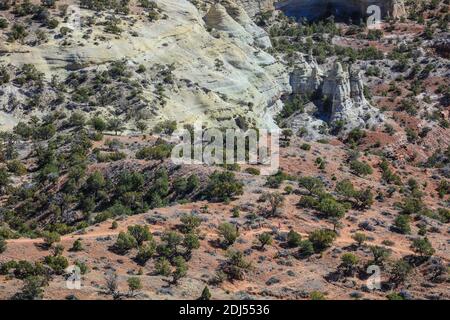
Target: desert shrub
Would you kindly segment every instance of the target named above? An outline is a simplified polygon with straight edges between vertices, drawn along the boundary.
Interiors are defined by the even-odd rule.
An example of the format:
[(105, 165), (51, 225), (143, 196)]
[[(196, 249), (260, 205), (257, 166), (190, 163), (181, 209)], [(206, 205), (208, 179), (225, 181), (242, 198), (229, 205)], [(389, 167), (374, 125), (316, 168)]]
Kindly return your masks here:
[(128, 229), (128, 233), (135, 239), (138, 246), (142, 245), (144, 241), (148, 241), (152, 239), (152, 235), (149, 230), (148, 226), (135, 225), (133, 226), (129, 226)]
[(172, 282), (176, 284), (179, 280), (187, 275), (188, 267), (188, 266), (185, 260), (180, 256), (178, 256), (174, 258), (174, 262), (175, 269), (172, 273), (172, 278), (173, 278)]
[(313, 300), (326, 300), (326, 297), (324, 293), (317, 291), (312, 291), (310, 294), (310, 299)]
[(266, 216), (269, 217), (274, 217), (279, 215), (280, 213), (280, 208), (284, 205), (285, 197), (281, 194), (278, 192), (267, 192), (262, 194), (259, 200), (262, 201), (267, 202), (269, 206), (268, 210), (266, 212)]
[(192, 174), (194, 175), (190, 175), (187, 180), (186, 191), (186, 193), (190, 193), (196, 190), (200, 185), (200, 181), (198, 177), (199, 176)]
[(346, 211), (346, 207), (331, 197), (322, 197), (316, 207), (319, 212), (328, 218), (332, 218), (333, 217), (337, 218), (341, 218), (345, 215)]
[(302, 238), (301, 235), (293, 230), (290, 230), (287, 236), (287, 242), (289, 247), (294, 248), (299, 246)]
[(366, 132), (358, 128), (355, 128), (348, 134), (347, 139), (347, 143), (354, 144), (360, 144), (363, 138), (365, 138), (367, 134), (366, 133)]
[(290, 178), (288, 175), (280, 170), (275, 174), (271, 176), (268, 177), (266, 181), (265, 186), (270, 187), (268, 188), (278, 189), (285, 180), (289, 180)]
[(167, 134), (165, 135), (170, 135), (177, 129), (177, 125), (176, 121), (171, 121), (167, 120), (159, 123), (153, 128), (153, 132), (158, 133)]
[(60, 235), (56, 232), (45, 232), (43, 235), (44, 244), (49, 248), (55, 243), (58, 242), (60, 242)]
[(13, 42), (17, 41), (23, 42), (23, 40), (27, 37), (28, 33), (25, 26), (24, 25), (15, 23), (12, 27), (11, 30), (8, 35), (8, 41)]
[(400, 233), (405, 234), (409, 234), (411, 231), (410, 223), (410, 219), (409, 216), (402, 214), (400, 215), (398, 215), (394, 221), (394, 226), (396, 230)]
[(362, 246), (367, 239), (367, 236), (363, 233), (356, 232), (352, 237), (352, 239), (356, 242), (358, 246)]
[(259, 176), (260, 174), (260, 170), (256, 168), (250, 167), (246, 169), (245, 168), (245, 172), (250, 174), (252, 175)]
[(427, 257), (432, 256), (435, 252), (435, 250), (432, 245), (430, 241), (426, 237), (424, 238), (418, 238), (413, 240), (411, 247), (412, 248), (414, 252), (418, 253), (419, 255), (423, 257)]
[(312, 232), (309, 236), (309, 240), (312, 244), (314, 248), (315, 252), (320, 252), (324, 250), (330, 246), (334, 241), (336, 237), (336, 233), (334, 231), (327, 229), (319, 229), (321, 230), (316, 230)]
[(318, 194), (322, 191), (324, 186), (323, 182), (319, 179), (314, 177), (303, 177), (299, 179), (299, 186), (307, 190), (310, 194), (310, 195), (314, 195)]
[(124, 254), (128, 252), (130, 250), (136, 247), (137, 247), (137, 242), (136, 240), (131, 234), (123, 232), (120, 232), (117, 240), (115, 244), (114, 245), (114, 249), (119, 253)]
[(78, 252), (83, 250), (84, 249), (82, 243), (80, 239), (76, 239), (78, 240), (75, 240), (70, 251)]
[(201, 295), (198, 300), (205, 301), (206, 301), (210, 300), (212, 296), (208, 287), (206, 285), (201, 294)]
[(439, 208), (437, 211), (437, 215), (438, 219), (444, 223), (449, 223), (450, 221), (450, 210), (442, 208)]
[(373, 256), (373, 263), (377, 265), (382, 265), (385, 261), (391, 254), (391, 250), (384, 247), (378, 246), (371, 246), (370, 249)]
[(161, 257), (155, 264), (155, 270), (156, 274), (164, 276), (169, 276), (171, 273), (171, 265), (168, 259), (164, 257)]
[(306, 258), (314, 254), (314, 252), (315, 252), (313, 243), (309, 240), (302, 240), (299, 245), (299, 247), (298, 254), (300, 258)]
[(141, 280), (137, 277), (131, 277), (127, 279), (127, 282), (130, 294), (129, 292), (130, 297), (131, 296), (134, 296), (135, 292), (141, 289), (142, 289), (142, 285)]
[(389, 163), (385, 160), (383, 160), (379, 165), (382, 171), (382, 179), (387, 183), (391, 184), (400, 185), (402, 184), (401, 180), (399, 176), (393, 173), (389, 166)]
[(351, 253), (346, 253), (341, 256), (341, 265), (338, 267), (343, 269), (346, 275), (350, 275), (354, 273), (353, 272), (359, 261), (358, 257)]
[(191, 250), (197, 249), (200, 247), (200, 243), (198, 235), (195, 233), (192, 232), (185, 235), (183, 241), (183, 245), (186, 250), (187, 256), (190, 256), (190, 253), (193, 251)]
[(69, 264), (68, 260), (64, 257), (60, 255), (56, 255), (58, 256), (49, 256), (45, 257), (44, 262), (57, 274), (63, 274), (65, 269), (69, 266)]
[(226, 247), (230, 246), (235, 242), (239, 235), (239, 234), (238, 230), (236, 226), (230, 223), (226, 222), (219, 224), (218, 231), (219, 235), (223, 237), (224, 240), (223, 243)]
[(141, 264), (145, 264), (148, 260), (154, 256), (156, 252), (156, 241), (152, 240), (141, 246), (139, 248), (136, 258), (137, 262)]
[(168, 258), (171, 259), (177, 255), (178, 255), (179, 251), (179, 247), (182, 243), (183, 239), (182, 235), (177, 232), (173, 231), (165, 231), (161, 237), (161, 239), (163, 243), (157, 246), (157, 251), (160, 255)]
[(209, 180), (205, 192), (206, 195), (209, 200), (218, 201), (228, 201), (235, 196), (242, 195), (243, 193), (243, 184), (237, 180), (234, 173), (226, 171), (227, 172), (220, 172), (216, 171), (211, 175), (209, 176)]
[(98, 116), (91, 118), (90, 122), (93, 128), (97, 131), (102, 132), (106, 130), (108, 126), (105, 120), (102, 118)]
[(227, 260), (222, 266), (222, 270), (227, 276), (229, 280), (243, 280), (247, 272), (251, 267), (251, 263), (246, 261), (244, 258), (244, 254), (240, 251), (234, 250), (229, 250), (227, 253)]
[(84, 275), (88, 273), (89, 272), (89, 268), (87, 264), (84, 262), (76, 260), (74, 264), (78, 267), (79, 267), (81, 275)]
[(425, 209), (425, 206), (421, 199), (417, 197), (406, 197), (400, 205), (401, 213), (402, 214), (406, 215), (419, 214)]
[(258, 240), (260, 243), (260, 249), (263, 250), (266, 245), (271, 245), (273, 241), (273, 239), (270, 233), (266, 232), (265, 232), (258, 235)]
[(30, 276), (24, 280), (23, 286), (18, 293), (14, 295), (13, 300), (39, 300), (43, 298), (43, 293), (44, 291), (42, 287), (47, 286), (47, 281), (44, 277), (40, 276)]
[(171, 145), (167, 143), (159, 143), (154, 146), (148, 147), (144, 147), (141, 149), (136, 153), (136, 157), (137, 159), (158, 160), (163, 160), (167, 158), (171, 155), (172, 149), (172, 145)]
[(7, 28), (9, 24), (7, 20), (3, 18), (0, 18), (0, 29), (5, 29)]
[(307, 208), (311, 209), (317, 207), (317, 206), (319, 202), (317, 199), (311, 196), (302, 196), (299, 201), (297, 205), (302, 208)]
[(7, 165), (8, 170), (16, 175), (21, 176), (27, 173), (27, 170), (25, 166), (18, 160), (12, 160), (8, 162)]
[(357, 161), (359, 160), (355, 160), (350, 162), (350, 168), (356, 175), (360, 176), (364, 176), (369, 175), (373, 173), (373, 170), (371, 166), (365, 162)]
[(311, 149), (311, 145), (306, 143), (304, 143), (299, 147), (303, 150), (306, 151), (310, 151)]
[(182, 224), (180, 227), (181, 232), (185, 233), (186, 234), (194, 232), (196, 232), (196, 230), (201, 224), (201, 220), (199, 216), (192, 214), (183, 214), (180, 220)]
[(405, 300), (403, 296), (398, 293), (394, 292), (392, 293), (391, 293), (386, 296), (388, 300)]
[(444, 196), (450, 194), (450, 182), (446, 180), (441, 180), (438, 186), (437, 191), (440, 198), (444, 198)]
[(391, 270), (390, 275), (390, 280), (396, 284), (403, 283), (411, 273), (412, 269), (411, 265), (407, 262), (401, 259), (395, 262)]
[(57, 244), (52, 247), (53, 255), (56, 256), (62, 255), (62, 253), (63, 253), (65, 249), (63, 245), (59, 244)]

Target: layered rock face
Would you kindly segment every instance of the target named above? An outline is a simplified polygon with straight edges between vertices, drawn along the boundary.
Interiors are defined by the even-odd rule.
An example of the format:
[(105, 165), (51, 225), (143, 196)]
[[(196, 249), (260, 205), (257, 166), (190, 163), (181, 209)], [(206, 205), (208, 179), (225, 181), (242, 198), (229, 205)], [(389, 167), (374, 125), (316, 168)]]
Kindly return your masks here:
[(248, 14), (252, 17), (261, 12), (273, 10), (275, 9), (274, 4), (277, 0), (237, 0), (238, 4), (239, 4), (245, 9)]
[(290, 84), (294, 93), (313, 93), (317, 91), (321, 86), (322, 80), (324, 74), (317, 62), (314, 58), (311, 53), (305, 57), (301, 56), (294, 71), (291, 73), (290, 80)]
[(360, 72), (359, 70), (344, 71), (341, 64), (338, 61), (329, 72), (323, 83), (322, 90), (322, 94), (325, 99), (324, 111), (329, 113), (331, 123), (342, 122), (349, 129), (356, 127), (364, 127), (368, 125), (372, 125), (380, 122), (381, 118), (377, 110), (371, 106), (364, 96), (364, 87)]
[(368, 16), (367, 11), (368, 7), (374, 5), (380, 7), (381, 11), (381, 18), (390, 17), (398, 18), (407, 14), (403, 0), (287, 0), (276, 3), (276, 8), (284, 11), (287, 15), (299, 18), (306, 18), (309, 20), (314, 20), (326, 16), (333, 15), (337, 18), (342, 20), (355, 19), (361, 19)]
[[(226, 0), (207, 8), (207, 13), (196, 7), (189, 0), (155, 0), (164, 19), (149, 22), (145, 19), (139, 19), (131, 14), (127, 16), (122, 27), (128, 31), (116, 36), (105, 33), (102, 26), (89, 27), (82, 25), (81, 29), (72, 31), (70, 45), (61, 45), (62, 40), (52, 36), (48, 42), (35, 46), (29, 46), (18, 43), (12, 44), (0, 40), (0, 49), (8, 53), (0, 58), (1, 63), (19, 67), (26, 63), (32, 63), (46, 78), (42, 97), (43, 105), (47, 103), (46, 92), (51, 91), (50, 81), (55, 74), (64, 80), (74, 68), (79, 72), (91, 73), (104, 71), (111, 62), (121, 60), (127, 63), (129, 70), (135, 70), (140, 65), (146, 66), (146, 71), (132, 76), (137, 82), (144, 83), (142, 98), (148, 101), (147, 107), (136, 111), (150, 116), (146, 118), (150, 125), (166, 119), (176, 120), (180, 125), (197, 121), (224, 126), (232, 126), (244, 122), (249, 125), (263, 127), (275, 127), (272, 116), (281, 106), (281, 96), (290, 90), (287, 69), (265, 50), (271, 46), (270, 40), (265, 31), (254, 24), (248, 14), (236, 1)], [(28, 98), (13, 85), (5, 85), (0, 89), (7, 94), (0, 95), (0, 107), (17, 119), (27, 119), (34, 111), (27, 114), (21, 106)], [(164, 84), (164, 105), (158, 101), (158, 66), (170, 66), (173, 81)], [(107, 118), (115, 114), (124, 115), (132, 108), (124, 103), (120, 111), (109, 105), (92, 107)], [(96, 14), (92, 11), (82, 9), (80, 13), (83, 19)], [(17, 103), (12, 111), (8, 101), (12, 95)], [(82, 109), (87, 107), (73, 102), (71, 110)], [(91, 29), (92, 39), (83, 39), (87, 29)], [(136, 19), (132, 25), (126, 25), (126, 19)], [(59, 27), (71, 26), (62, 22)], [(15, 120), (8, 118), (8, 124)], [(95, 41), (102, 38), (107, 40)]]
[(316, 106), (313, 102), (307, 105), (304, 112), (299, 112), (293, 115), (285, 121), (284, 125), (292, 127), (296, 132), (300, 129), (306, 129), (307, 133), (307, 137), (314, 139), (319, 138), (324, 132), (323, 128), (327, 127), (336, 128), (338, 125), (342, 132), (347, 132), (355, 127), (363, 128), (381, 123), (384, 120), (378, 110), (370, 105), (364, 95), (364, 87), (360, 71), (352, 69), (350, 71), (344, 70), (343, 66), (337, 61), (327, 72), (323, 72), (313, 57), (309, 55), (305, 58), (300, 58), (296, 68), (291, 75), (290, 82), (294, 94), (308, 95), (320, 97)]
[(254, 23), (243, 8), (234, 2), (229, 0), (225, 0), (212, 6), (211, 7), (204, 18), (204, 20), (208, 27), (214, 28), (221, 31), (227, 32), (235, 37), (239, 38), (243, 41), (250, 45), (255, 45), (265, 49), (271, 47), (271, 43), (268, 34)]

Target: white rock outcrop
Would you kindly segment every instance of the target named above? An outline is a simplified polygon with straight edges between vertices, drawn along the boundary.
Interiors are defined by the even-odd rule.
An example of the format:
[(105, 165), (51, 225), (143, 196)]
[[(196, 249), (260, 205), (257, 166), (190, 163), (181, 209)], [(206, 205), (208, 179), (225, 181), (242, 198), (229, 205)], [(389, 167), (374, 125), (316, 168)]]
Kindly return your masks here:
[(364, 94), (364, 84), (359, 70), (350, 69), (350, 71), (344, 70), (343, 66), (337, 61), (325, 75), (312, 56), (309, 55), (305, 58), (301, 58), (294, 71), (292, 72), (290, 81), (294, 94), (307, 95), (313, 98), (317, 104), (317, 106), (310, 102), (304, 112), (297, 112), (284, 121), (284, 126), (291, 127), (296, 131), (305, 128), (307, 137), (314, 139), (321, 137), (324, 132), (324, 127), (328, 127), (331, 129), (340, 128), (340, 132), (344, 133), (354, 128), (365, 128), (370, 126), (377, 125), (383, 121), (383, 118), (379, 111), (368, 102)]
[[(265, 31), (255, 25), (244, 10), (231, 0), (224, 1), (211, 7), (206, 14), (187, 0), (154, 0), (164, 18), (151, 22), (144, 18), (131, 14), (120, 23), (124, 31), (118, 36), (105, 34), (102, 26), (82, 26), (82, 30), (75, 30), (70, 37), (70, 45), (61, 45), (62, 40), (51, 37), (48, 42), (35, 46), (8, 43), (4, 42), (1, 49), (9, 53), (0, 57), (0, 63), (20, 66), (26, 63), (32, 63), (39, 71), (44, 73), (48, 84), (53, 75), (58, 74), (63, 80), (73, 67), (87, 71), (103, 70), (111, 61), (126, 60), (129, 66), (135, 68), (142, 64), (148, 69), (158, 65), (172, 65), (174, 82), (166, 87), (166, 100), (164, 106), (149, 105), (148, 113), (155, 115), (148, 119), (150, 125), (165, 119), (177, 120), (181, 124), (197, 121), (224, 126), (235, 126), (237, 122), (245, 121), (249, 126), (272, 127), (276, 126), (271, 117), (280, 107), (280, 97), (290, 91), (289, 78), (285, 66), (263, 49), (271, 46), (269, 38)], [(150, 100), (154, 99), (156, 88), (144, 89), (143, 97)], [(151, 84), (153, 75), (147, 72), (137, 77)], [(84, 18), (97, 14), (92, 11), (82, 9), (79, 14)], [(95, 107), (97, 111), (110, 115), (110, 108)], [(8, 96), (0, 96), (0, 105), (5, 106), (8, 102)], [(18, 108), (12, 116), (21, 119), (24, 115)], [(92, 30), (90, 39), (83, 39), (87, 29)], [(25, 95), (19, 94), (15, 97), (20, 101), (26, 99)], [(101, 21), (105, 13), (96, 18)], [(106, 36), (106, 40), (95, 40)], [(134, 20), (132, 24), (127, 23), (130, 19)], [(67, 23), (60, 23), (61, 28)], [(7, 92), (7, 88), (0, 88)]]
[(344, 71), (342, 65), (337, 61), (324, 80), (322, 88), (322, 96), (326, 99), (325, 108), (331, 108), (326, 112), (330, 112), (330, 123), (335, 123), (338, 121), (344, 124), (346, 130), (361, 126), (361, 128), (381, 122), (381, 116), (377, 109), (373, 108), (364, 96), (364, 87), (359, 70), (350, 70), (350, 72)]

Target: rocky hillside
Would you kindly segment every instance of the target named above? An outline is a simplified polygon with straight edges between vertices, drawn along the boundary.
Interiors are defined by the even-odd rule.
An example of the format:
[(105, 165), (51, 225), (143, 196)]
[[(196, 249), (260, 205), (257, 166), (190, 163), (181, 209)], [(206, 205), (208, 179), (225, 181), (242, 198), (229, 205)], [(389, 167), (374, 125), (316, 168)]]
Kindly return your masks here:
[[(50, 110), (95, 110), (107, 116), (118, 116), (128, 121), (147, 120), (150, 124), (163, 119), (176, 120), (180, 123), (190, 123), (198, 120), (228, 126), (244, 123), (251, 126), (274, 126), (270, 122), (270, 114), (276, 110), (282, 93), (288, 92), (288, 77), (282, 65), (266, 51), (271, 45), (267, 34), (253, 23), (243, 8), (230, 1), (225, 1), (221, 4), (198, 4), (199, 9), (189, 1), (155, 1), (151, 9), (132, 4), (127, 14), (111, 10), (94, 11), (82, 6), (78, 13), (69, 3), (65, 3), (63, 13), (60, 5), (32, 8), (29, 13), (18, 14), (12, 9), (2, 12), (6, 19), (18, 31), (14, 35), (7, 29), (1, 32), (1, 63), (9, 67), (7, 73), (11, 81), (2, 84), (1, 102), (3, 111), (13, 116), (16, 120)], [(95, 83), (95, 77), (110, 70), (110, 75), (101, 85)], [(113, 92), (119, 88), (128, 93), (124, 96), (116, 96)], [(120, 64), (123, 74), (115, 74), (111, 69)], [(125, 74), (135, 79), (127, 83), (122, 81)], [(3, 121), (11, 124), (15, 119), (2, 117)], [(39, 78), (39, 87), (35, 83), (28, 78)], [(24, 21), (31, 18), (32, 23), (28, 25)], [(79, 13), (81, 20), (74, 24)]]
[[(80, 9), (71, 0), (47, 1), (0, 1), (0, 299), (213, 299), (411, 299), (448, 300), (450, 256), (450, 64), (449, 37), (450, 5), (448, 1), (326, 1), (328, 10), (314, 21), (299, 21), (287, 11), (273, 11), (272, 1), (242, 0), (171, 0), (145, 1), (82, 0)], [(206, 127), (280, 128), (279, 171), (265, 177), (262, 164), (176, 164), (171, 157), (180, 127), (192, 134), (196, 120)], [(355, 12), (361, 3), (380, 3), (406, 9), (404, 14), (385, 14), (376, 29), (332, 13), (343, 8)], [(299, 2), (299, 12), (310, 13), (312, 2)], [(211, 147), (213, 142), (205, 136), (193, 146)]]

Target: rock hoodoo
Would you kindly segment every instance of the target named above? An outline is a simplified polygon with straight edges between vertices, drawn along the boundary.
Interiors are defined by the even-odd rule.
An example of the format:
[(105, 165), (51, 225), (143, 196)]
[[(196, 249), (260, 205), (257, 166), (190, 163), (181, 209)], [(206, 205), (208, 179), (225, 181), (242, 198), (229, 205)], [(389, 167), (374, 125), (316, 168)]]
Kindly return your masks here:
[(346, 132), (354, 128), (358, 127), (362, 128), (378, 124), (383, 120), (380, 112), (368, 102), (364, 94), (364, 87), (360, 71), (350, 67), (348, 71), (337, 61), (327, 72), (323, 72), (313, 57), (309, 55), (305, 58), (301, 57), (296, 69), (291, 73), (290, 82), (293, 90), (293, 94), (308, 95), (312, 98), (314, 102), (308, 104), (303, 112), (297, 112), (286, 120), (285, 124), (290, 126), (295, 130), (302, 128), (306, 128), (309, 136), (315, 138), (319, 136), (324, 127), (329, 127), (333, 129), (339, 128), (342, 132)]

